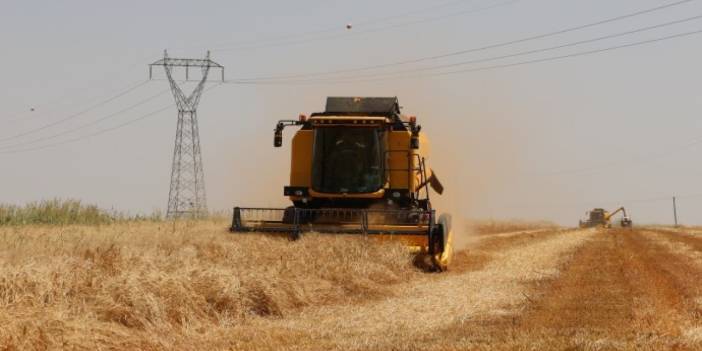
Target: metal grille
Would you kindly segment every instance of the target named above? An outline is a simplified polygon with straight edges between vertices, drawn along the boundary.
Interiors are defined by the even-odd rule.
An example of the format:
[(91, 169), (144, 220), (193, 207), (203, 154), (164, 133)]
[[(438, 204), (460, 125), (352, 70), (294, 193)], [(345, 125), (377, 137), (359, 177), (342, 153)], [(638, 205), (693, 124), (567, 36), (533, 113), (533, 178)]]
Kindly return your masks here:
[(305, 232), (363, 234), (428, 234), (435, 224), (434, 211), (414, 210), (384, 210), (362, 209), (310, 209), (290, 208), (286, 209), (274, 208), (245, 208), (235, 207), (231, 230), (235, 232)]

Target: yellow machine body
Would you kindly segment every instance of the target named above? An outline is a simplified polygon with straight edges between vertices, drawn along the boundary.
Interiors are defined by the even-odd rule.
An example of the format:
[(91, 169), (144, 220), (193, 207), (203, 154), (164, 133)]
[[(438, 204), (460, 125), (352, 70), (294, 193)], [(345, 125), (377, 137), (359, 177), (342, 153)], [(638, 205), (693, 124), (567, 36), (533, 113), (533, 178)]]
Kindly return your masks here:
[[(319, 198), (381, 199), (389, 189), (411, 192), (417, 192), (420, 186), (426, 185), (421, 183), (422, 174), (420, 164), (428, 155), (428, 140), (424, 134), (419, 135), (419, 147), (415, 149), (410, 148), (411, 131), (390, 131), (385, 134), (382, 140), (383, 148), (387, 151), (385, 163), (387, 168), (383, 187), (377, 191), (366, 193), (327, 193), (315, 191), (312, 187), (312, 179), (314, 144), (314, 129), (302, 129), (295, 132), (292, 139), (290, 173), (290, 186), (308, 188), (308, 200)], [(311, 117), (310, 121), (319, 128), (375, 128), (391, 123), (386, 118), (370, 117)], [(304, 196), (289, 195), (291, 201), (303, 201)], [(427, 177), (432, 177), (432, 169), (426, 169)]]
[(334, 234), (367, 235), (381, 241), (392, 240), (402, 242), (416, 252), (430, 257), (433, 267), (442, 270), (447, 268), (453, 253), (452, 242), (451, 217), (447, 215), (438, 216), (430, 201), (430, 188), (440, 195), (444, 188), (433, 171), (427, 167), (429, 143), (415, 117), (402, 115), (397, 98), (364, 98), (330, 97), (324, 112), (314, 113), (309, 117), (301, 115), (298, 120), (280, 120), (275, 128), (274, 147), (282, 146), (283, 129), (287, 126), (299, 126), (291, 140), (291, 157), (289, 183), (282, 192), (294, 205), (284, 209), (249, 208), (235, 207), (232, 228), (233, 232), (284, 232), (296, 239), (302, 232), (312, 232)]

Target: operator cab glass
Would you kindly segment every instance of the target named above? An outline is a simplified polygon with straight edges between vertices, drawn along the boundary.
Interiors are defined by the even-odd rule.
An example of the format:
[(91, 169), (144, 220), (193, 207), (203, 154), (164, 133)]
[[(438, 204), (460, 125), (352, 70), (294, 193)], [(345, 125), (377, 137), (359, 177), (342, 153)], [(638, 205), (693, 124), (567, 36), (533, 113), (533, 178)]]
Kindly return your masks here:
[(383, 130), (379, 128), (363, 127), (349, 128), (323, 127), (315, 129), (314, 140), (312, 186), (314, 190), (325, 193), (366, 193), (375, 192), (381, 189), (384, 183), (384, 165), (382, 136)]

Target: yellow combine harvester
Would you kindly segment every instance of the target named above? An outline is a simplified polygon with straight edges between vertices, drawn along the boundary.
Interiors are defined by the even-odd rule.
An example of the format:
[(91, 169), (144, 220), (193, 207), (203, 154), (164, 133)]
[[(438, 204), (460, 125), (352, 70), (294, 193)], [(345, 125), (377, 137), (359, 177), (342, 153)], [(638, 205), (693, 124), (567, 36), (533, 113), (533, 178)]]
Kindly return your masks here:
[(611, 218), (618, 213), (622, 212), (623, 216), (620, 222), (621, 227), (632, 227), (633, 223), (631, 219), (628, 215), (624, 207), (620, 207), (611, 213), (601, 208), (596, 208), (586, 213), (587, 219), (579, 221), (579, 227), (582, 228), (601, 227), (606, 228), (611, 228)]
[(452, 238), (451, 217), (447, 214), (438, 216), (430, 201), (430, 187), (438, 194), (443, 193), (443, 187), (432, 170), (427, 167), (425, 158), (428, 143), (415, 117), (402, 115), (397, 98), (371, 97), (364, 98), (346, 97), (328, 97), (325, 112), (314, 113), (309, 117), (300, 115), (298, 120), (282, 120), (277, 123), (274, 136), (274, 147), (281, 147), (284, 127), (299, 126), (292, 140), (290, 185), (284, 187), (284, 196), (288, 196), (294, 205), (286, 208), (251, 208), (235, 207), (231, 231), (236, 232), (263, 232), (286, 233), (295, 240), (304, 232), (316, 232), (322, 234), (352, 234), (372, 236), (382, 240), (398, 240), (410, 246), (416, 253), (429, 258), (432, 268), (443, 271), (447, 268), (452, 256)]

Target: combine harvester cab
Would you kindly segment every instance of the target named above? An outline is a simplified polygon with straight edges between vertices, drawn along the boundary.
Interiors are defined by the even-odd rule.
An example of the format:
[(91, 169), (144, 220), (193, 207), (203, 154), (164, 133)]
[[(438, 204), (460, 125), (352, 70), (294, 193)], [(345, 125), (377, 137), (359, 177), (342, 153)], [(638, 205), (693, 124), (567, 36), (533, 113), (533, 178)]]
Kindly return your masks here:
[(595, 227), (610, 228), (611, 224), (609, 218), (609, 213), (605, 210), (601, 208), (595, 208), (590, 211), (586, 212), (586, 219), (579, 222), (579, 228), (590, 228)]
[(428, 142), (414, 116), (402, 116), (397, 98), (380, 98), (328, 97), (325, 112), (311, 114), (309, 118), (301, 114), (298, 120), (282, 120), (277, 123), (274, 136), (274, 147), (283, 146), (282, 130), (288, 126), (300, 126), (292, 140), (290, 185), (284, 187), (284, 196), (288, 196), (293, 205), (286, 208), (255, 208), (235, 207), (231, 229), (234, 232), (253, 232), (286, 233), (293, 240), (305, 233), (364, 235), (379, 239), (404, 242), (416, 253), (430, 258), (432, 268), (443, 271), (447, 268), (453, 252), (451, 218), (448, 214), (438, 215), (430, 201), (430, 188), (439, 194), (443, 194), (443, 187), (433, 171), (427, 167), (425, 158)]

